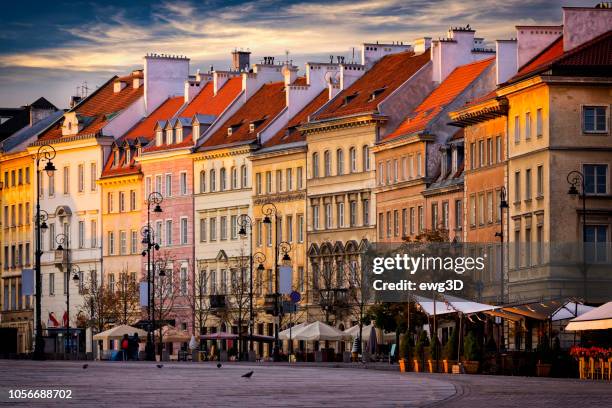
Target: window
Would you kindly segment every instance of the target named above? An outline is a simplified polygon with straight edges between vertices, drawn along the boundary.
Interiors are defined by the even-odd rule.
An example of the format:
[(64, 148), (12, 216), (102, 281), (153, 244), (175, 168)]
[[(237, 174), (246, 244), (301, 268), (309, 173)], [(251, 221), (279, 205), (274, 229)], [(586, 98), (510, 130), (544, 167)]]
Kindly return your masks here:
[(125, 150), (125, 165), (129, 165), (131, 161), (131, 150), (128, 146)]
[(436, 230), (440, 227), (439, 223), (438, 204), (434, 202), (431, 206), (431, 229)]
[(248, 188), (247, 167), (246, 165), (242, 165), (241, 168), (241, 188)]
[(470, 197), (470, 204), (469, 202), (470, 208), (470, 226), (475, 227), (476, 225), (476, 198), (475, 194), (471, 194)]
[(293, 242), (293, 217), (289, 214), (286, 218), (286, 238), (287, 242)]
[(120, 231), (120, 255), (124, 255), (127, 254), (127, 232), (125, 231)]
[(50, 273), (49, 276), (49, 295), (52, 296), (55, 294), (55, 273)]
[(298, 291), (303, 292), (304, 292), (305, 277), (304, 276), (304, 267), (300, 266), (299, 268), (298, 266)]
[(30, 204), (28, 201), (25, 205), (25, 215), (24, 213), (25, 219), (25, 224), (28, 225), (30, 224)]
[(113, 206), (113, 196), (112, 192), (108, 192), (110, 193), (107, 193), (107, 212), (110, 213), (114, 211)]
[(324, 175), (327, 176), (331, 176), (331, 155), (329, 150), (326, 150), (324, 153)]
[(70, 183), (69, 176), (69, 167), (64, 167), (63, 170), (63, 193), (65, 194), (69, 194), (69, 181)]
[(543, 167), (544, 166), (541, 165), (537, 166), (537, 197), (539, 198), (543, 197), (544, 193), (543, 190), (544, 186), (543, 173)]
[(472, 169), (472, 170), (476, 168), (475, 161), (475, 144), (473, 141), (470, 145), (470, 169)]
[(85, 222), (83, 221), (79, 221), (78, 224), (78, 247), (80, 248), (84, 248), (85, 244), (84, 245), (85, 237)]
[(154, 239), (155, 239), (157, 244), (161, 246), (163, 244), (162, 235), (163, 223), (160, 219), (159, 221), (156, 221)]
[(487, 163), (488, 165), (492, 165), (493, 163), (493, 145), (492, 140), (493, 139), (489, 138), (487, 140)]
[(256, 244), (257, 246), (261, 246), (263, 242), (263, 239), (262, 234), (263, 236), (262, 222), (261, 220), (257, 220), (256, 223)]
[(484, 225), (485, 221), (485, 202), (484, 204), (485, 197), (484, 193), (479, 193), (478, 196), (478, 221), (479, 225)]
[(55, 223), (49, 223), (49, 250), (54, 250), (55, 248), (55, 235), (56, 237), (55, 230)]
[(543, 134), (543, 125), (542, 110), (543, 109), (539, 108), (536, 111), (536, 137), (541, 137)]
[(336, 153), (337, 175), (342, 175), (344, 172), (344, 156), (343, 151), (342, 149), (338, 149)]
[(225, 191), (226, 189), (226, 170), (223, 166), (220, 170), (220, 191)]
[(357, 171), (357, 164), (356, 151), (355, 147), (351, 147), (349, 150), (350, 170), (351, 173), (353, 173)]
[(483, 167), (485, 164), (484, 146), (484, 142), (485, 141), (481, 140), (478, 142), (479, 152), (479, 167)]
[(603, 106), (583, 106), (583, 128), (584, 132), (602, 133), (607, 132), (608, 127), (607, 124), (607, 107)]
[(96, 182), (97, 178), (97, 168), (96, 163), (91, 163), (90, 168), (91, 187), (91, 191), (96, 191), (97, 186)]
[(155, 192), (159, 193), (160, 195), (162, 192), (162, 176), (160, 175), (156, 175), (155, 178)]
[(125, 194), (122, 190), (120, 193), (119, 191), (119, 212), (125, 212)]
[(418, 227), (419, 233), (423, 232), (424, 228), (424, 210), (423, 206), (418, 206)]
[(525, 200), (531, 200), (531, 189), (532, 191), (531, 185), (532, 187), (531, 180), (531, 169), (526, 169), (525, 174)]
[(338, 228), (340, 228), (344, 227), (345, 223), (344, 222), (344, 202), (338, 202), (337, 205), (337, 220)]
[(606, 194), (607, 190), (607, 178), (608, 166), (604, 164), (589, 164), (587, 165), (583, 165), (583, 171), (585, 178), (585, 192), (588, 194)]
[(399, 236), (399, 212), (398, 210), (394, 210), (393, 215), (393, 224), (394, 236), (397, 237)]
[(206, 189), (206, 172), (203, 170), (201, 170), (200, 173), (200, 193), (204, 193)]
[(30, 169), (31, 168), (27, 167), (25, 169), (25, 182), (26, 184), (30, 184)]
[(16, 185), (16, 175), (15, 170), (12, 170), (11, 173), (11, 187), (15, 187)]
[(138, 233), (136, 230), (132, 230), (131, 232), (131, 236), (130, 245), (131, 243), (130, 249), (130, 253), (134, 254), (137, 253), (138, 249)]
[(211, 192), (215, 192), (216, 190), (216, 173), (215, 169), (211, 169), (209, 173), (210, 180), (209, 183), (209, 188)]
[(487, 220), (488, 224), (493, 222), (494, 212), (494, 206), (493, 193), (494, 192), (491, 191), (487, 192)]
[(531, 138), (531, 127), (532, 129), (531, 122), (531, 116), (530, 112), (526, 112), (525, 115), (525, 139), (528, 140)]
[(379, 239), (383, 239), (384, 237), (384, 215), (382, 212), (378, 214), (378, 237)]
[(349, 218), (350, 226), (353, 227), (357, 225), (357, 201), (353, 200), (349, 202), (349, 212), (350, 210)]
[(524, 247), (525, 249), (524, 253), (525, 257), (525, 266), (527, 266), (528, 267), (532, 265), (531, 253), (532, 249), (531, 240), (531, 228), (526, 228), (525, 231), (525, 243)]
[(160, 129), (156, 131), (156, 144), (157, 146), (161, 146), (163, 143), (163, 130)]
[(393, 179), (394, 183), (397, 183), (399, 175), (399, 163), (397, 159), (394, 159), (394, 166)]
[(84, 166), (83, 164), (79, 164), (78, 167), (78, 192), (83, 192), (84, 190)]
[(381, 160), (378, 165), (378, 184), (380, 185), (384, 185), (384, 164)]
[(201, 218), (200, 221), (200, 242), (206, 242), (207, 232), (207, 225), (206, 220), (205, 218)]
[(97, 221), (95, 220), (91, 220), (91, 225), (90, 223), (91, 228), (90, 235), (91, 248), (96, 248), (97, 246)]
[(496, 163), (501, 163), (502, 161), (502, 140), (501, 136), (497, 136), (496, 139)]
[(450, 229), (449, 228), (449, 203), (445, 201), (445, 202), (442, 203), (442, 227), (446, 230)]
[(303, 188), (303, 172), (302, 167), (298, 167), (297, 170), (296, 179), (297, 177), (297, 189), (300, 190)]
[(389, 160), (387, 160), (386, 165), (386, 184), (390, 184), (392, 179), (391, 161)]
[(181, 217), (180, 224), (180, 228), (181, 244), (185, 246), (188, 242), (188, 219), (185, 217)]
[(222, 240), (226, 240), (227, 238), (227, 217), (225, 216), (221, 216), (220, 219), (220, 239)]
[(272, 224), (270, 223), (266, 223), (264, 224), (266, 227), (266, 245), (269, 247), (273, 246), (272, 245)]
[(462, 204), (462, 200), (455, 200), (455, 229), (459, 230), (462, 228), (463, 212)]
[(364, 145), (362, 149), (362, 153), (363, 167), (364, 171), (369, 171), (370, 169), (370, 158), (369, 147), (368, 145)]
[(408, 234), (408, 212), (406, 208), (405, 208), (403, 209), (402, 210), (402, 237), (406, 237)]
[(180, 175), (180, 194), (183, 195), (187, 195), (187, 173), (185, 172), (181, 172)]
[(370, 225), (369, 219), (370, 205), (370, 200), (365, 198), (362, 202), (363, 210), (363, 226), (367, 226)]
[(136, 191), (134, 190), (130, 190), (130, 211), (135, 211), (136, 209)]
[(261, 195), (262, 193), (262, 180), (261, 173), (256, 173), (256, 195)]
[(171, 246), (173, 244), (172, 235), (172, 219), (171, 221), (170, 219), (165, 221), (165, 226), (166, 240), (165, 238), (166, 244), (167, 246)]
[(187, 293), (187, 282), (188, 284), (187, 275), (187, 267), (185, 266), (181, 266), (180, 271), (180, 291), (181, 295), (185, 296)]
[(515, 174), (514, 181), (515, 187), (514, 185), (515, 195), (515, 203), (516, 203), (520, 202), (521, 198), (521, 186), (520, 175), (520, 171), (516, 171)]
[(515, 143), (519, 143), (520, 141), (520, 119), (518, 115), (517, 114), (514, 118), (514, 139)]
[(145, 196), (148, 197), (152, 191), (152, 180), (150, 176), (147, 176), (145, 179)]
[(319, 228), (319, 206), (317, 205), (313, 205), (312, 207), (313, 227), (314, 230), (318, 230)]
[(297, 218), (297, 239), (300, 243), (304, 242), (304, 216), (302, 215), (298, 215)]
[(114, 255), (114, 232), (110, 231), (108, 233), (108, 254), (110, 255)]
[(287, 191), (292, 191), (293, 189), (293, 177), (292, 170), (293, 169), (289, 168), (287, 169), (286, 170), (286, 179)]
[(414, 177), (414, 159), (413, 155), (410, 155), (408, 159), (409, 162), (408, 167), (408, 178), (411, 179)]
[(165, 177), (165, 193), (166, 197), (171, 197), (172, 195), (172, 174), (166, 174)]
[(314, 152), (312, 156), (313, 176), (313, 178), (318, 178), (319, 176), (319, 156), (317, 152)]
[(410, 235), (414, 235), (415, 231), (415, 223), (416, 219), (415, 218), (416, 216), (414, 207), (411, 207), (409, 211), (410, 211), (409, 231)]
[(587, 225), (585, 230), (586, 242), (586, 258), (591, 262), (607, 262), (608, 232), (608, 226), (604, 225)]
[(237, 239), (238, 235), (238, 220), (236, 215), (232, 215), (230, 218), (230, 236), (233, 240)]
[(282, 174), (282, 170), (277, 170), (276, 173), (276, 193), (281, 192), (283, 191)]
[(214, 218), (210, 218), (210, 232), (209, 237), (211, 241), (215, 241), (217, 239), (216, 228), (216, 218), (212, 217)]
[(270, 171), (269, 171), (267, 172), (266, 173), (266, 194), (270, 194), (272, 191), (272, 176)]
[(421, 157), (421, 153), (417, 153), (417, 158), (416, 162), (417, 169), (416, 174), (417, 172), (417, 177), (421, 177), (422, 173), (421, 174), (422, 168)]
[(325, 211), (325, 228), (330, 229), (332, 228), (332, 207), (330, 203), (326, 203), (324, 207)]

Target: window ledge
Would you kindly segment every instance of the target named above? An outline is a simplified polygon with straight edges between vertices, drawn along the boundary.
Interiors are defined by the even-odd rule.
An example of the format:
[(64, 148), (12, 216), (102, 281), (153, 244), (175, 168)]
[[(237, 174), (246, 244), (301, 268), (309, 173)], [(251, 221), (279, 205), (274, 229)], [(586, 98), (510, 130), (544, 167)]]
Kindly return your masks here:
[(544, 199), (544, 195), (543, 194), (539, 194), (541, 195), (536, 196), (536, 200), (542, 200)]

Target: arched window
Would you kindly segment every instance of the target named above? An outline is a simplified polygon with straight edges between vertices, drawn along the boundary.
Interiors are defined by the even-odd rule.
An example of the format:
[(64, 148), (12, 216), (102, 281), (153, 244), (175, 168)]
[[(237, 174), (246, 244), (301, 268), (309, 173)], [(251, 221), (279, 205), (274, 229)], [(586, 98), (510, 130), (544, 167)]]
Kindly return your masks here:
[(320, 168), (319, 161), (319, 157), (318, 152), (314, 152), (312, 156), (313, 176), (313, 178), (318, 178), (319, 176), (319, 166)]
[(363, 163), (363, 171), (369, 171), (370, 169), (370, 160), (369, 147), (368, 145), (364, 145), (362, 149), (363, 153), (363, 159), (362, 157)]
[(331, 155), (329, 150), (326, 150), (324, 153), (324, 175), (327, 176), (331, 176)]
[(204, 193), (206, 189), (206, 174), (205, 170), (201, 170), (200, 175), (200, 193)]
[(233, 189), (237, 189), (238, 187), (238, 171), (236, 167), (232, 167), (231, 172), (231, 188)]
[(222, 191), (226, 190), (226, 172), (225, 168), (222, 167), (220, 170), (220, 191)]
[(209, 175), (210, 179), (209, 186), (210, 191), (212, 192), (216, 191), (216, 171), (213, 169), (211, 169)]
[(337, 164), (337, 175), (342, 175), (344, 172), (344, 156), (343, 151), (342, 149), (338, 149), (337, 152)]
[(241, 168), (241, 188), (245, 188), (248, 186), (247, 173), (247, 169), (246, 165), (242, 165)]
[(349, 151), (350, 168), (350, 172), (353, 173), (357, 171), (356, 151), (355, 147), (351, 147)]

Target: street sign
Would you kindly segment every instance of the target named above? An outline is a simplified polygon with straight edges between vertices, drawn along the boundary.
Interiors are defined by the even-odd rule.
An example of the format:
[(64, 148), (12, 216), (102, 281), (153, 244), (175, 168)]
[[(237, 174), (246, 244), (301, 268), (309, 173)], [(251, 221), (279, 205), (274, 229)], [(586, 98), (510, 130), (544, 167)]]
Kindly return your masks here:
[(291, 301), (294, 303), (296, 303), (300, 302), (301, 298), (301, 297), (300, 293), (296, 291), (292, 291), (290, 295)]
[(149, 302), (148, 301), (148, 282), (140, 282), (139, 286), (140, 304), (141, 307), (147, 307)]

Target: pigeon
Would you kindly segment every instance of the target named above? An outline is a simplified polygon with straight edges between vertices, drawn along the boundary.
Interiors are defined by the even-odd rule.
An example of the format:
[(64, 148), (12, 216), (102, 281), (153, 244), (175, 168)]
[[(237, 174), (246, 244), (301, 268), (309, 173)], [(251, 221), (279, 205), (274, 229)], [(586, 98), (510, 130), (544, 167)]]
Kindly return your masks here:
[(221, 363), (217, 363), (217, 366), (216, 364), (217, 368), (221, 368), (222, 366), (222, 364)]
[(156, 364), (157, 368), (161, 369), (163, 366), (163, 364), (157, 364), (157, 366)]
[(248, 373), (242, 375), (241, 377), (245, 378), (249, 379), (247, 378), (251, 378), (252, 374), (253, 376), (254, 371), (251, 371), (247, 372)]
[(84, 364), (82, 367), (83, 369), (87, 369), (88, 368), (88, 364)]

